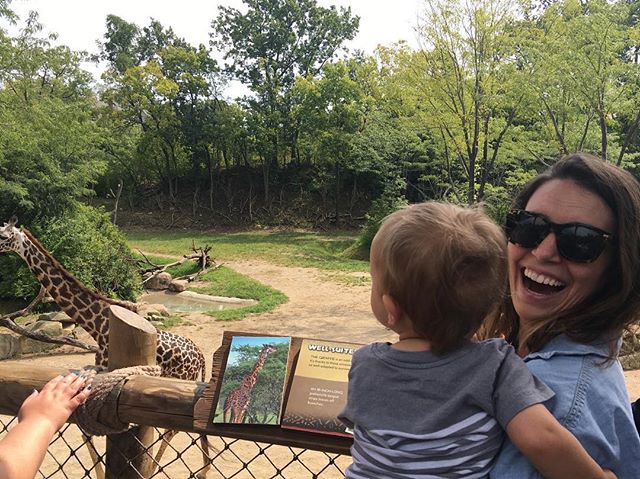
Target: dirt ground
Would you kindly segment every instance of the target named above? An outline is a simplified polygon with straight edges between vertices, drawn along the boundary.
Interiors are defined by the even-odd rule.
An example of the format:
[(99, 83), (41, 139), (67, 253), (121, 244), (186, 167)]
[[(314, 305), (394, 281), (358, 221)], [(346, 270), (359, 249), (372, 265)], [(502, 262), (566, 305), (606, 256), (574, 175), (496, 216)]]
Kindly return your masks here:
[[(369, 309), (370, 285), (349, 285), (336, 283), (325, 272), (307, 268), (295, 268), (278, 266), (259, 261), (245, 262), (226, 262), (226, 266), (280, 290), (289, 297), (289, 301), (270, 313), (251, 316), (239, 321), (221, 322), (202, 314), (189, 314), (184, 325), (171, 329), (175, 333), (190, 337), (203, 349), (208, 362), (208, 374), (211, 370), (211, 356), (220, 344), (223, 332), (227, 330), (268, 334), (275, 334), (350, 341), (364, 343), (374, 341), (392, 340), (393, 336), (374, 320)], [(20, 359), (35, 364), (56, 365), (63, 369), (83, 366), (92, 363), (92, 355), (87, 353), (67, 353)], [(625, 372), (631, 398), (640, 397), (640, 371)]]

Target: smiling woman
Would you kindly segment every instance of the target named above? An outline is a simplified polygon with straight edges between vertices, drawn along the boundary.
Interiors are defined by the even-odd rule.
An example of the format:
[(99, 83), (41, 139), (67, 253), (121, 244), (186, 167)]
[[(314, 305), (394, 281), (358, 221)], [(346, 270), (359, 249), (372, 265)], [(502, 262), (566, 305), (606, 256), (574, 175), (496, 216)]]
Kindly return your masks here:
[[(545, 323), (580, 305), (592, 297), (598, 288), (605, 283), (605, 275), (612, 265), (613, 246), (607, 248), (602, 235), (613, 236), (606, 231), (614, 231), (615, 223), (613, 212), (601, 198), (570, 179), (553, 179), (541, 185), (530, 198), (523, 213), (549, 225), (548, 219), (562, 223), (561, 228), (555, 227), (555, 232), (546, 227), (546, 234), (533, 244), (524, 243), (517, 234), (529, 220), (525, 217), (511, 229), (509, 251), (509, 269), (512, 301), (519, 318), (523, 337), (535, 331), (538, 323)], [(578, 248), (578, 228), (595, 233), (590, 237), (594, 248)], [(568, 251), (574, 253), (593, 251), (593, 255), (582, 258), (575, 254), (563, 254), (562, 245), (575, 246)]]
[[(510, 292), (487, 328), (491, 335), (502, 334), (513, 343), (531, 371), (554, 391), (555, 396), (545, 404), (559, 421), (578, 438), (586, 450), (603, 468), (612, 470), (620, 479), (640, 477), (640, 441), (635, 426), (620, 364), (616, 359), (623, 330), (640, 320), (640, 185), (631, 174), (590, 155), (574, 154), (561, 159), (551, 169), (532, 180), (517, 197), (507, 219), (509, 284)], [(507, 440), (491, 474), (492, 478), (527, 478), (540, 477), (531, 464)]]

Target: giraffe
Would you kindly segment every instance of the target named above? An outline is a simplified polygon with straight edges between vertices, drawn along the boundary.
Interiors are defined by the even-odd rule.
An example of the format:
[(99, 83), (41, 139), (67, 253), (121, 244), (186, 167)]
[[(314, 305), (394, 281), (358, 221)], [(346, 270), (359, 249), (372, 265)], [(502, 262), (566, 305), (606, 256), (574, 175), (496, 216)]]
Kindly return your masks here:
[[(61, 265), (26, 228), (16, 228), (17, 218), (13, 217), (0, 228), (0, 253), (13, 251), (21, 257), (43, 287), (64, 312), (69, 316), (96, 341), (98, 348), (95, 358), (95, 365), (108, 367), (109, 311), (110, 305), (119, 305), (137, 313), (137, 305), (130, 302), (115, 300), (88, 289)], [(195, 381), (200, 380), (204, 382), (206, 373), (204, 354), (192, 340), (166, 331), (157, 330), (156, 364), (161, 367), (162, 376)], [(204, 434), (201, 438), (205, 466), (198, 476), (205, 478), (210, 466), (208, 439)], [(163, 441), (156, 457), (156, 465), (168, 443), (177, 431), (168, 431), (162, 434)]]
[(224, 422), (235, 423), (241, 423), (243, 422), (251, 400), (251, 392), (256, 383), (258, 374), (264, 365), (269, 354), (278, 351), (276, 347), (270, 344), (264, 344), (260, 352), (257, 361), (252, 370), (249, 374), (245, 375), (241, 382), (237, 387), (230, 391), (225, 399), (223, 409), (223, 414)]

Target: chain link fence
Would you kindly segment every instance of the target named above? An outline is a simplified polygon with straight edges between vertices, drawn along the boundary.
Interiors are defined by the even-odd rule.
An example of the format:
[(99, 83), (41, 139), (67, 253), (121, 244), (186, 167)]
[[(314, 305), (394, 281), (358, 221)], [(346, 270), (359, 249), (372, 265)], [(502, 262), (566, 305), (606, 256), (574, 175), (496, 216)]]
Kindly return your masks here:
[[(199, 434), (191, 432), (178, 432), (168, 445), (162, 457), (156, 460), (157, 451), (163, 439), (164, 430), (154, 429), (154, 442), (143, 450), (148, 457), (151, 471), (137, 471), (138, 478), (201, 478), (208, 465), (207, 479), (242, 479), (246, 478), (263, 479), (279, 478), (294, 479), (331, 479), (344, 478), (344, 470), (351, 460), (348, 456), (291, 447), (213, 436), (208, 436), (210, 448), (209, 459), (205, 461)], [(106, 466), (106, 437), (86, 438), (75, 424), (66, 424), (53, 438), (40, 471), (36, 477), (44, 479), (53, 478), (100, 478)], [(0, 438), (17, 423), (17, 417), (0, 416)], [(95, 454), (90, 454), (90, 448), (94, 448)], [(130, 465), (135, 458), (129, 458)]]

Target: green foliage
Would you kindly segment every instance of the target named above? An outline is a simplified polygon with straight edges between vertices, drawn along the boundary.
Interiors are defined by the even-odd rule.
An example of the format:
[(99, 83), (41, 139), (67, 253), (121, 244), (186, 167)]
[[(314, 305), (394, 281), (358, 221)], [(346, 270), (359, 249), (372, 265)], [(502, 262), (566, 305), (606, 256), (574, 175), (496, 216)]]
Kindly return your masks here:
[(405, 185), (403, 181), (397, 178), (391, 178), (385, 185), (382, 195), (378, 199), (374, 200), (366, 218), (366, 222), (362, 229), (358, 242), (349, 250), (344, 254), (354, 258), (368, 259), (371, 244), (382, 222), (386, 216), (407, 205), (407, 201), (402, 194)]
[(299, 161), (298, 141), (299, 119), (293, 111), (296, 107), (295, 95), (292, 91), (296, 76), (311, 78), (317, 76), (324, 65), (331, 60), (344, 42), (355, 37), (360, 19), (352, 15), (350, 8), (336, 7), (325, 8), (317, 5), (316, 0), (242, 0), (246, 7), (244, 12), (232, 7), (220, 7), (220, 13), (213, 23), (214, 31), (212, 35), (213, 44), (226, 53), (225, 57), (229, 62), (227, 72), (248, 86), (254, 95), (245, 99), (252, 118), (249, 128), (254, 140), (253, 144), (263, 165), (265, 199), (269, 200), (269, 188), (270, 174), (279, 167), (280, 158), (286, 148), (290, 148), (292, 160)]
[(194, 47), (175, 35), (171, 28), (165, 28), (154, 19), (143, 29), (112, 14), (107, 19), (107, 30), (100, 57), (109, 62), (109, 68), (103, 76), (106, 86), (101, 97), (106, 106), (102, 112), (101, 120), (110, 130), (119, 132), (104, 138), (103, 147), (108, 153), (111, 165), (110, 185), (124, 178), (126, 189), (131, 193), (142, 183), (150, 181), (166, 187), (173, 201), (178, 179), (189, 174), (197, 181), (203, 168), (215, 169), (211, 152), (219, 147), (218, 115), (225, 105), (216, 99), (217, 91), (222, 83), (216, 62), (204, 46)]
[[(34, 235), (61, 264), (87, 287), (101, 292), (107, 295), (134, 301), (141, 289), (139, 277), (132, 263), (130, 251), (121, 233), (109, 222), (109, 215), (90, 207), (77, 205), (69, 209), (63, 216), (41, 223), (33, 223), (28, 226)], [(22, 260), (12, 254), (0, 256), (0, 270), (2, 274), (0, 281), (0, 297), (32, 298), (38, 291), (37, 282)]]
[[(403, 43), (378, 48), (372, 56), (357, 52), (335, 60), (344, 42), (355, 37), (360, 19), (348, 8), (319, 6), (317, 0), (242, 0), (240, 8), (222, 7), (212, 23), (211, 44), (225, 60), (224, 67), (217, 62), (208, 45), (191, 45), (155, 19), (142, 26), (109, 14), (97, 59), (107, 63), (100, 88), (94, 87), (89, 74), (80, 68), (87, 55), (55, 43), (55, 35), (44, 35), (36, 13), (29, 16), (15, 38), (0, 30), (0, 220), (16, 213), (26, 224), (43, 225), (65, 215), (79, 201), (96, 194), (104, 196), (124, 184), (121, 207), (155, 206), (190, 225), (191, 217), (214, 224), (342, 224), (354, 225), (370, 209), (361, 243), (350, 248), (364, 254), (381, 218), (404, 202), (444, 199), (461, 204), (482, 201), (496, 218), (501, 218), (516, 187), (527, 177), (572, 150), (590, 151), (637, 173), (640, 168), (640, 29), (637, 3), (605, 0), (536, 2), (434, 0), (424, 3), (417, 30), (421, 46), (416, 50)], [(241, 81), (252, 94), (232, 102), (220, 95), (228, 80)], [(322, 268), (331, 255), (316, 250), (300, 252), (300, 262)], [(0, 0), (0, 18), (15, 20), (8, 0)], [(403, 183), (396, 191), (387, 184), (395, 180)]]
[(0, 146), (0, 218), (7, 218), (16, 213), (26, 223), (37, 217), (48, 218), (59, 216), (77, 200), (93, 193), (88, 185), (96, 180), (105, 168), (104, 156), (98, 147), (100, 131), (92, 115), (95, 99), (89, 87), (90, 76), (79, 67), (82, 56), (64, 47), (51, 46), (51, 38), (43, 38), (38, 34), (41, 28), (36, 15), (32, 15), (17, 38), (0, 37), (0, 105)]

